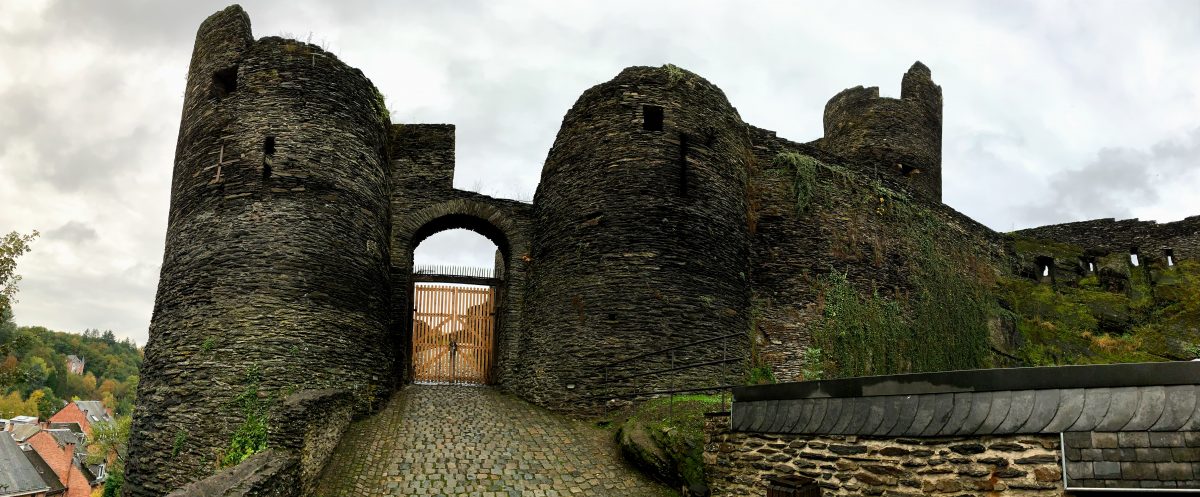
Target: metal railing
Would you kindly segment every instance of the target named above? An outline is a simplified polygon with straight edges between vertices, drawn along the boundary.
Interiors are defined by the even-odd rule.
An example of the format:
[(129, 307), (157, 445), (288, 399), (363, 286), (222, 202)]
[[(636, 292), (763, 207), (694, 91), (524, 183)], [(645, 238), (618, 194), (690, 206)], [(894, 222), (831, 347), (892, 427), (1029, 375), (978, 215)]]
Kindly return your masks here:
[[(746, 338), (746, 333), (734, 333), (642, 353), (600, 366), (603, 372), (599, 386), (607, 391), (592, 398), (609, 400), (623, 398), (653, 397), (665, 395), (669, 396), (669, 416), (674, 417), (674, 398), (676, 394), (711, 392), (721, 392), (721, 411), (727, 411), (726, 402), (732, 388), (742, 385), (731, 381), (730, 365), (744, 362), (744, 357), (737, 353), (731, 353), (729, 341)], [(712, 386), (681, 385), (676, 373), (702, 368), (721, 366), (718, 385)], [(719, 342), (720, 358), (707, 358), (689, 361), (687, 357), (680, 357), (682, 351)], [(632, 384), (638, 380), (657, 379), (668, 374), (667, 388), (661, 388), (661, 381), (652, 382), (656, 387), (649, 388), (644, 384), (639, 387)], [(644, 370), (629, 366), (648, 361), (665, 362), (667, 366)], [(620, 373), (620, 369), (634, 369), (633, 373)], [(615, 387), (621, 391), (617, 393), (609, 391)], [(702, 353), (693, 355), (710, 355)]]
[(439, 275), (458, 276), (478, 278), (496, 278), (494, 267), (479, 267), (448, 265), (437, 265), (423, 264), (414, 266), (413, 271), (414, 274), (428, 275)]

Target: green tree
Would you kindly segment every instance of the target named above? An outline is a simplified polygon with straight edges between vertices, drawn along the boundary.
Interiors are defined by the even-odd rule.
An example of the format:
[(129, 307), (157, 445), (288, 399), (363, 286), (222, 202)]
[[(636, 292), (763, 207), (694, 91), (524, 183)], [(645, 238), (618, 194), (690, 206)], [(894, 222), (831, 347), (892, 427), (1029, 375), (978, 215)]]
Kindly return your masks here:
[(17, 232), (11, 232), (0, 239), (0, 310), (10, 310), (17, 290), (17, 284), (21, 278), (15, 271), (17, 258), (26, 253), (30, 250), (29, 244), (40, 234), (35, 230), (30, 235), (23, 235)]
[(95, 424), (92, 428), (92, 439), (88, 445), (88, 457), (90, 465), (102, 462), (110, 462), (108, 469), (108, 475), (102, 495), (106, 497), (120, 497), (123, 484), (123, 472), (126, 459), (131, 420), (130, 416), (126, 415), (117, 417), (115, 421)]

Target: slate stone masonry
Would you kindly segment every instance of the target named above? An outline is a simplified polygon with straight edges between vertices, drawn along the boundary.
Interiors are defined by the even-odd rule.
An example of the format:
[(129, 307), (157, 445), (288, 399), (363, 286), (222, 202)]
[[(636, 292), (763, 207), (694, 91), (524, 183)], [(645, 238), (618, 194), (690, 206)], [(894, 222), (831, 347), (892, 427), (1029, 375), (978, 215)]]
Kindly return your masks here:
[(284, 389), (339, 388), (353, 391), (364, 405), (384, 397), (394, 383), (392, 354), (377, 345), (388, 342), (387, 325), (390, 320), (388, 262), (390, 212), (386, 153), (387, 127), (377, 90), (365, 76), (314, 45), (273, 37), (253, 40), (248, 16), (236, 5), (212, 16), (200, 27), (189, 73), (174, 170), (166, 246), (135, 412), (125, 491), (128, 496), (159, 495), (209, 474), (245, 416), (235, 399), (253, 387), (266, 396), (283, 396)]
[[(497, 245), (496, 385), (544, 406), (572, 412), (631, 389), (630, 385), (601, 385), (602, 365), (653, 350), (746, 331), (746, 339), (729, 344), (728, 356), (757, 358), (783, 380), (799, 377), (820, 303), (819, 277), (837, 269), (859, 293), (912, 294), (913, 277), (908, 255), (879, 243), (869, 261), (870, 237), (906, 236), (879, 221), (852, 219), (851, 205), (882, 186), (929, 215), (941, 255), (971, 262), (981, 280), (1012, 273), (1012, 241), (940, 203), (941, 92), (927, 67), (916, 62), (903, 77), (900, 99), (880, 98), (876, 88), (850, 88), (828, 101), (823, 138), (800, 144), (744, 123), (719, 87), (677, 66), (633, 67), (584, 93), (566, 115), (546, 162), (533, 204), (454, 189), (454, 125), (391, 123), (381, 94), (365, 76), (320, 47), (276, 37), (254, 39), (246, 12), (232, 5), (200, 25), (189, 69), (174, 167), (164, 256), (131, 436), (126, 489), (130, 496), (159, 495), (210, 475), (245, 415), (236, 399), (255, 390), (272, 408), (272, 440), (326, 447), (339, 437), (283, 415), (281, 399), (298, 390), (339, 388), (359, 412), (371, 410), (409, 376), (412, 250), (438, 231), (461, 228), (477, 231)], [(1174, 258), (1193, 258), (1200, 237), (1199, 217), (1166, 224), (1102, 220), (1032, 229), (1021, 234), (1076, 243), (1174, 247)], [(818, 208), (799, 213), (794, 182), (771, 162), (782, 151), (825, 162)], [(270, 451), (278, 458), (256, 457), (242, 475), (311, 475), (314, 463), (288, 451)], [(685, 371), (669, 381), (654, 375), (638, 388), (713, 384), (729, 380), (718, 366)], [(954, 412), (957, 401), (983, 402), (983, 396), (944, 392), (911, 421)], [(632, 376), (675, 364), (663, 358), (628, 363), (611, 373)], [(679, 353), (678, 364), (723, 359), (720, 349), (697, 347)], [(1001, 402), (1033, 409), (1048, 399), (1023, 393)], [(989, 322), (997, 351), (1007, 347), (1003, 327)]]

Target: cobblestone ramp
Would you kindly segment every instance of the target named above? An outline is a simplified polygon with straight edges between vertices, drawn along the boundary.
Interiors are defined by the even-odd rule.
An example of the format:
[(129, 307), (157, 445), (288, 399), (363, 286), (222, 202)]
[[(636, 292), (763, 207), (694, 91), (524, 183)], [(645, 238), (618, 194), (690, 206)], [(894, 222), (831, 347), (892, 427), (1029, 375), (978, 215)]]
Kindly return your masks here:
[(412, 385), (395, 395), (384, 410), (351, 426), (322, 474), (317, 497), (442, 495), (447, 496), (659, 496), (671, 494), (624, 463), (612, 441), (611, 433), (555, 414), (489, 388)]

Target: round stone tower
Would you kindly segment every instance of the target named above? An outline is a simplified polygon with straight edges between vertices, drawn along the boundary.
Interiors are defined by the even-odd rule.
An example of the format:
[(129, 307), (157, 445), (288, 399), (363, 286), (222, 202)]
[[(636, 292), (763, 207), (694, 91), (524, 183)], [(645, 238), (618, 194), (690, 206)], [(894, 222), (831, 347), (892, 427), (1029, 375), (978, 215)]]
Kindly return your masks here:
[[(231, 435), (246, 422), (248, 410), (277, 407), (291, 391), (326, 388), (350, 389), (365, 403), (389, 391), (392, 368), (388, 332), (388, 277), (389, 193), (385, 145), (389, 123), (376, 87), (361, 73), (316, 46), (275, 37), (253, 40), (248, 15), (235, 5), (209, 17), (199, 29), (189, 70), (175, 160), (164, 258), (139, 389), (131, 438), (125, 493), (134, 496), (160, 495), (208, 475), (231, 442)], [(271, 417), (272, 434), (290, 420)]]
[(834, 96), (826, 105), (824, 115), (824, 137), (818, 141), (819, 146), (854, 162), (871, 167), (881, 173), (889, 171), (906, 178), (914, 191), (941, 201), (942, 94), (940, 87), (932, 82), (930, 69), (917, 61), (902, 78), (901, 99), (880, 98), (878, 87), (865, 88), (861, 86), (845, 90)]
[[(527, 370), (511, 379), (509, 387), (551, 406), (621, 389), (603, 385), (603, 364), (657, 349), (748, 330), (748, 280), (747, 171), (752, 160), (747, 128), (720, 89), (696, 75), (669, 65), (662, 68), (634, 67), (623, 70), (615, 79), (587, 90), (567, 114), (544, 167), (534, 203), (535, 220), (526, 299), (521, 363)], [(630, 362), (610, 371), (610, 379), (661, 368), (671, 360), (665, 355)], [(720, 343), (679, 351), (676, 364), (720, 357)], [(682, 383), (717, 381), (718, 368), (690, 370), (674, 378)], [(668, 384), (666, 377), (642, 378), (641, 385)], [(734, 340), (729, 356), (742, 352), (745, 340)]]

